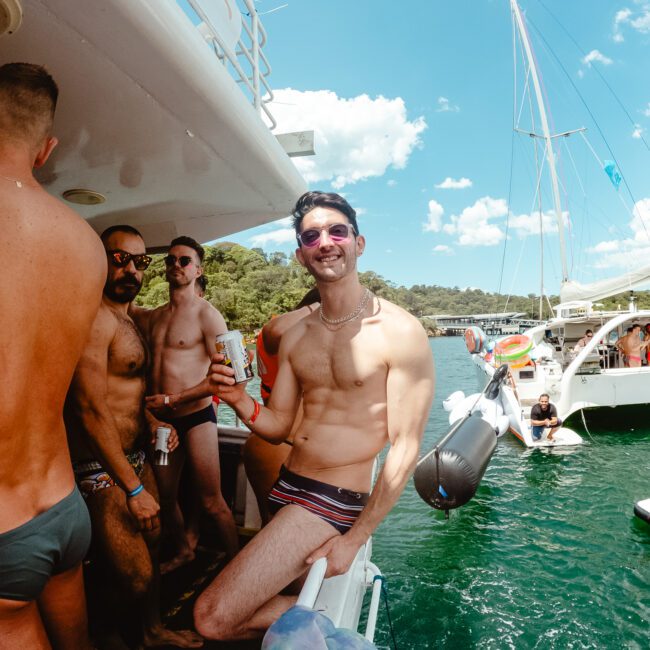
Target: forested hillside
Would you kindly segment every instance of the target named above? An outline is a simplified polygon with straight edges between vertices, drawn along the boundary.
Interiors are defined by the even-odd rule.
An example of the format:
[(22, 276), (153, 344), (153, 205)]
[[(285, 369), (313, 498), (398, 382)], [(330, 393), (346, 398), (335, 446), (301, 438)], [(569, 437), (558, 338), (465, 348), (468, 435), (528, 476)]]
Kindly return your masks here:
[[(209, 282), (206, 298), (221, 311), (230, 328), (250, 332), (259, 328), (273, 316), (292, 309), (313, 284), (312, 280), (293, 257), (280, 252), (266, 254), (261, 248), (249, 249), (233, 243), (221, 243), (214, 246), (205, 246), (204, 272)], [(506, 297), (473, 289), (447, 288), (434, 285), (415, 285), (410, 288), (397, 286), (373, 272), (360, 273), (361, 282), (376, 294), (400, 305), (416, 316), (422, 318), (438, 314), (464, 314), (509, 311), (523, 312), (532, 317), (539, 318), (539, 299), (532, 295), (510, 297), (506, 303)], [(138, 304), (155, 308), (168, 300), (168, 286), (165, 280), (163, 256), (154, 256), (154, 261), (146, 272), (142, 290), (137, 300)], [(605, 308), (616, 309), (618, 304), (626, 306), (627, 295), (602, 301)], [(650, 292), (638, 292), (639, 308), (650, 308)], [(542, 317), (549, 318), (550, 312), (546, 303)], [(551, 304), (557, 303), (557, 297), (551, 297)], [(425, 322), (430, 330), (435, 323)]]

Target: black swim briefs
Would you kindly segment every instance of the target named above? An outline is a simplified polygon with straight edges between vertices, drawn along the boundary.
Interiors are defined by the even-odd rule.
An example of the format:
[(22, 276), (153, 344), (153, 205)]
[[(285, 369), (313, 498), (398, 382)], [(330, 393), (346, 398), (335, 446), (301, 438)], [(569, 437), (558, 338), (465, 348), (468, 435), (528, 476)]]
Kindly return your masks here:
[(190, 430), (195, 427), (206, 422), (210, 422), (217, 423), (217, 418), (214, 407), (211, 404), (206, 407), (195, 412), (182, 416), (167, 418), (165, 420), (175, 428), (179, 436), (186, 434)]
[(19, 601), (32, 601), (37, 599), (50, 577), (72, 569), (82, 561), (89, 548), (91, 536), (91, 524), (89, 514), (83, 499), (76, 485), (69, 495), (44, 512), (18, 527), (0, 535), (0, 598)]

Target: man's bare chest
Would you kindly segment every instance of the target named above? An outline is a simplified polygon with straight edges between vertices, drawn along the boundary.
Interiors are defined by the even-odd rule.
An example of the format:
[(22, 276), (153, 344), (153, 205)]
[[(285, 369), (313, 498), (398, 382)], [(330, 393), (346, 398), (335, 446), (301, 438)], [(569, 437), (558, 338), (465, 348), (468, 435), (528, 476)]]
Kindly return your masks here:
[(115, 376), (130, 377), (144, 376), (145, 371), (148, 361), (147, 349), (143, 340), (135, 325), (129, 320), (119, 318), (115, 335), (108, 351), (108, 373)]
[(151, 335), (153, 350), (159, 353), (168, 350), (187, 350), (194, 349), (198, 347), (204, 348), (204, 335), (201, 328), (198, 324), (198, 319), (189, 315), (175, 315), (166, 315), (153, 324)]

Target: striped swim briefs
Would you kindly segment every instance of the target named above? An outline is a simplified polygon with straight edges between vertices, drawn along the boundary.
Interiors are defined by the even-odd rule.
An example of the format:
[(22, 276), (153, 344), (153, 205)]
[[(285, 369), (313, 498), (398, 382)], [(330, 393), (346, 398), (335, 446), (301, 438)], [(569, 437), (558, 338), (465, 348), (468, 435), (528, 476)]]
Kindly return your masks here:
[(280, 476), (268, 496), (270, 513), (276, 514), (284, 505), (297, 505), (314, 514), (331, 525), (342, 534), (348, 531), (354, 523), (368, 502), (369, 494), (357, 492), (338, 487), (296, 474), (286, 469), (283, 464), (280, 470)]

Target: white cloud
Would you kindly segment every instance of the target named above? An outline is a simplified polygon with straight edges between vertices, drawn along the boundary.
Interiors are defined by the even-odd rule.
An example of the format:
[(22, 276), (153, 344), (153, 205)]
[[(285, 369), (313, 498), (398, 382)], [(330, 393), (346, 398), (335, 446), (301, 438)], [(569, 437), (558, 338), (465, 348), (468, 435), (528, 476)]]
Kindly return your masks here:
[(382, 176), (389, 167), (400, 169), (405, 167), (413, 150), (421, 145), (420, 135), (427, 127), (423, 116), (409, 122), (404, 101), (400, 98), (389, 99), (381, 96), (373, 99), (364, 94), (349, 99), (338, 97), (334, 92), (327, 90), (301, 92), (290, 88), (274, 91), (275, 101), (268, 106), (278, 123), (277, 133), (314, 129), (316, 156), (293, 158), (294, 163), (309, 184), (327, 181), (336, 189), (373, 177)]
[(626, 24), (629, 20), (630, 16), (632, 15), (632, 11), (627, 8), (618, 11), (615, 15), (613, 29), (613, 40), (616, 42), (623, 42), (624, 38), (621, 29), (621, 25)]
[(466, 207), (459, 215), (452, 215), (450, 222), (441, 227), (444, 233), (458, 236), (458, 244), (464, 246), (494, 246), (504, 239), (505, 235), (501, 228), (497, 225), (489, 222), (489, 220), (506, 216), (508, 211), (506, 201), (502, 199), (495, 199), (487, 196), (478, 200), (471, 206)]
[(594, 265), (597, 268), (635, 269), (643, 266), (647, 266), (650, 260), (650, 198), (645, 198), (636, 202), (629, 225), (633, 236), (617, 240), (613, 239), (599, 242), (587, 252), (600, 254)]
[[(521, 238), (533, 235), (540, 235), (540, 218), (539, 213), (514, 215), (509, 218), (509, 227)], [(542, 227), (545, 234), (558, 233), (558, 228), (556, 215), (554, 211), (542, 212)], [(568, 212), (564, 211), (562, 215), (565, 226), (568, 224)]]
[(445, 180), (440, 183), (435, 185), (436, 188), (441, 189), (462, 189), (472, 187), (472, 182), (470, 179), (463, 177), (457, 180), (450, 177), (446, 177)]
[(582, 63), (588, 66), (590, 66), (593, 61), (600, 63), (604, 65), (611, 65), (613, 62), (613, 60), (604, 55), (598, 50), (594, 49), (587, 54), (582, 60)]
[(428, 204), (428, 210), (427, 221), (423, 225), (423, 231), (428, 232), (439, 232), (441, 228), (443, 213), (444, 215), (444, 207), (435, 200), (431, 200)]
[(251, 245), (254, 247), (259, 247), (264, 248), (266, 245), (273, 244), (277, 245), (291, 242), (295, 242), (295, 230), (292, 228), (283, 228), (256, 235), (250, 238)]
[(647, 117), (650, 117), (650, 103), (649, 101), (646, 108), (642, 110), (643, 114)]
[(391, 179), (387, 181), (387, 186), (390, 187), (394, 187), (397, 185), (397, 181), (393, 180), (395, 179)]
[(637, 139), (641, 139), (643, 134), (644, 130), (639, 124), (635, 124), (634, 127), (632, 134), (632, 138)]
[(459, 112), (460, 110), (459, 106), (452, 104), (448, 98), (441, 96), (437, 99), (438, 107), (435, 112)]
[(446, 245), (437, 245), (433, 248), (433, 252), (447, 254), (453, 254), (453, 249)]
[(646, 34), (650, 33), (650, 3), (646, 2), (636, 2), (641, 5), (639, 11), (636, 13), (628, 8), (621, 9), (615, 15), (613, 27), (613, 40), (619, 43), (624, 41), (624, 37), (622, 31), (622, 26), (628, 26), (642, 34)]
[(393, 253), (392, 249), (387, 249), (384, 251), (388, 254), (392, 254)]

